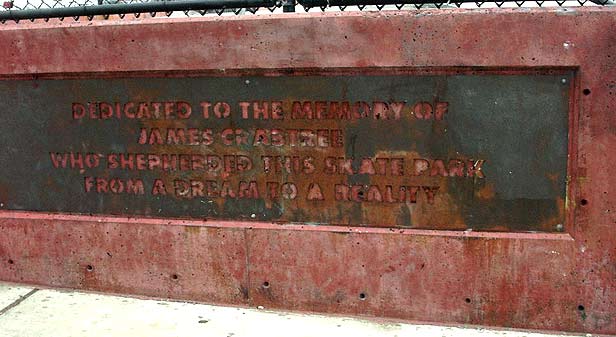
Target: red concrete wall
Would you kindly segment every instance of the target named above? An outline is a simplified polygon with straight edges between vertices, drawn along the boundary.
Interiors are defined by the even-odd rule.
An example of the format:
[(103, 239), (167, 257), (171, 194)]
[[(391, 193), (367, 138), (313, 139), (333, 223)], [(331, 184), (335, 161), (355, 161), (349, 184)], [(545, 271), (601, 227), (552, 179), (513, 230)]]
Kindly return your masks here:
[(612, 165), (616, 144), (616, 9), (587, 7), (567, 9), (455, 10), (407, 12), (294, 14), (190, 19), (153, 19), (146, 21), (104, 21), (0, 26), (0, 76), (5, 79), (48, 77), (189, 74), (270, 72), (349, 68), (359, 73), (386, 67), (407, 67), (415, 70), (481, 68), (499, 71), (532, 67), (564, 67), (577, 69), (570, 139), (568, 221), (562, 234), (492, 233), (300, 226), (253, 222), (192, 221), (42, 214), (3, 210), (0, 214), (0, 280), (208, 302), (403, 319), (454, 324), (469, 324), (616, 334), (616, 166)]

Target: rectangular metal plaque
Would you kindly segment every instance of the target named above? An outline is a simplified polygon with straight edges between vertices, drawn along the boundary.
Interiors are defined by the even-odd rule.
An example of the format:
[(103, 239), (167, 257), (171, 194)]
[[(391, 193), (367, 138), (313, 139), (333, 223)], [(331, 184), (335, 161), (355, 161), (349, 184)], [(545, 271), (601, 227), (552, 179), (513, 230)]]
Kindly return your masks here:
[(570, 85), (574, 73), (413, 75), (397, 72), (384, 75), (290, 75), (268, 76), (20, 80), (0, 80), (0, 164), (0, 199), (2, 209), (135, 216), (266, 221), (323, 225), (359, 225), (408, 228), (519, 231), (556, 231), (565, 220)]

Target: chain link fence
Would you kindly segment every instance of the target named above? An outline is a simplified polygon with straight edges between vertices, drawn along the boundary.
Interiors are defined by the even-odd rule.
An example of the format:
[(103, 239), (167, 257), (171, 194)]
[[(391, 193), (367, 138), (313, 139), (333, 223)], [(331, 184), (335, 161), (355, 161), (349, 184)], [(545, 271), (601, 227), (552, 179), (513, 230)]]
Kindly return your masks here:
[(501, 8), (524, 7), (548, 7), (599, 6), (614, 5), (616, 0), (553, 0), (545, 1), (505, 0), (501, 1), (453, 0), (446, 1), (432, 0), (0, 0), (3, 4), (0, 8), (0, 23), (41, 19), (47, 21), (52, 18), (62, 20), (68, 18), (76, 20), (85, 19), (131, 19), (149, 17), (169, 17), (219, 15), (237, 15), (284, 12), (311, 11), (418, 10), (428, 8), (446, 9), (451, 8)]

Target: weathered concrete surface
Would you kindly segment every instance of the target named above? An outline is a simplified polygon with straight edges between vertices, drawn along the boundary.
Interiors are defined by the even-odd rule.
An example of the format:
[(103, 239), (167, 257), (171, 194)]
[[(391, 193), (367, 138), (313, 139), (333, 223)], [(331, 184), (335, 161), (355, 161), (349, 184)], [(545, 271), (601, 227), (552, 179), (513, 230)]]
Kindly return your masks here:
[[(547, 337), (552, 335), (528, 332), (420, 325), (391, 322), (377, 322), (353, 318), (310, 315), (253, 309), (215, 306), (189, 303), (130, 298), (97, 294), (43, 289), (38, 291), (0, 317), (0, 336), (5, 337), (94, 337), (145, 336), (149, 337), (176, 336), (189, 337), (193, 336), (224, 337), (290, 337), (338, 336), (367, 337), (420, 336), (425, 337), (487, 337), (491, 336), (508, 337)], [(29, 288), (0, 285), (0, 299), (10, 295), (25, 293)]]
[[(256, 220), (245, 221), (181, 220), (19, 212), (5, 206), (0, 216), (0, 280), (227, 304), (351, 315), (365, 315), (407, 320), (616, 334), (616, 238), (613, 234), (616, 222), (616, 165), (612, 165), (616, 147), (616, 10), (612, 8), (587, 8), (575, 9), (464, 10), (363, 13), (313, 13), (236, 18), (64, 23), (37, 26), (30, 24), (0, 27), (0, 78), (9, 81), (58, 78), (150, 77), (191, 76), (303, 75), (313, 70), (372, 75), (386, 69), (403, 69), (417, 73), (490, 71), (501, 73), (523, 70), (547, 71), (561, 69), (576, 71), (570, 109), (566, 217), (561, 232), (553, 234), (375, 228), (375, 224), (352, 228), (285, 224)], [(0, 207), (12, 197), (11, 190), (0, 186)], [(61, 133), (65, 130), (52, 124), (45, 133)], [(12, 161), (1, 162), (0, 172)], [(29, 127), (7, 123), (3, 127)], [(42, 187), (32, 184), (33, 192)]]

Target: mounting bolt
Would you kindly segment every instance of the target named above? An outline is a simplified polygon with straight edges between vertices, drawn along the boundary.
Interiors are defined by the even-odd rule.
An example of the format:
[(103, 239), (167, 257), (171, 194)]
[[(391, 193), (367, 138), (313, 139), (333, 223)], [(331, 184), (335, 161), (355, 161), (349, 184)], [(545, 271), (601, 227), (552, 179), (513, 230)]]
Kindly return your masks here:
[(565, 229), (564, 228), (563, 224), (557, 224), (556, 226), (556, 230), (560, 232), (561, 232)]
[(566, 78), (562, 78), (561, 81), (564, 85), (565, 84), (567, 83), (567, 79)]

